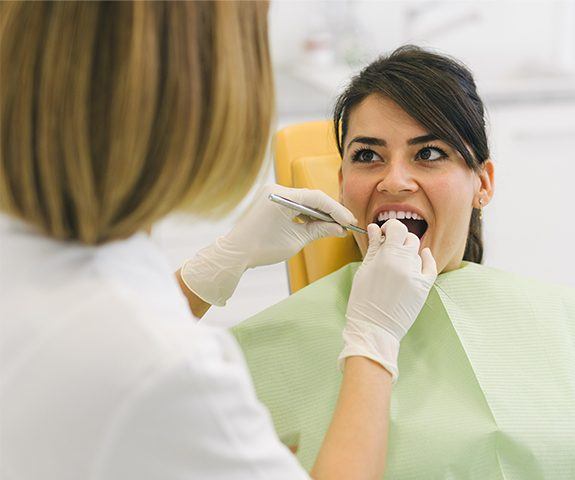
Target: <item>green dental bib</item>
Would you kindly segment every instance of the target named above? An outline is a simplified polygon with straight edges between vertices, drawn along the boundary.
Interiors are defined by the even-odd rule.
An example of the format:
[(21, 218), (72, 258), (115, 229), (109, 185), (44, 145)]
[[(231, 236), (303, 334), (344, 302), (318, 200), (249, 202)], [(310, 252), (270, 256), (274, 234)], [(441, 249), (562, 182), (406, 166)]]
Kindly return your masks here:
[[(507, 479), (575, 479), (575, 294), (572, 289), (546, 285), (472, 263), (464, 263), (461, 269), (440, 275), (413, 327), (402, 341), (399, 359), (399, 379), (392, 393), (390, 434), (386, 479)], [(311, 285), (235, 328), (234, 332), (245, 354), (259, 398), (269, 409), (279, 436), (289, 447), (297, 447), (297, 456), (308, 471), (313, 464), (334, 411), (341, 379), (336, 360), (342, 346), (341, 334), (345, 321), (345, 313), (353, 276), (359, 264), (351, 264)]]

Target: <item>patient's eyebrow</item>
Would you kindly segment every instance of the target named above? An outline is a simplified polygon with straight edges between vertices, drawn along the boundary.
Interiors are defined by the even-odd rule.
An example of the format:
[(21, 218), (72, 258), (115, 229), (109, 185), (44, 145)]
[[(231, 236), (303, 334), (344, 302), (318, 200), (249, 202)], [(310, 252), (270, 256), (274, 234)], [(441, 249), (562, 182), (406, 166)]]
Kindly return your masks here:
[[(346, 148), (348, 148), (354, 143), (360, 143), (368, 145), (379, 146), (387, 147), (387, 142), (383, 139), (375, 137), (361, 136), (356, 136), (349, 142)], [(415, 145), (429, 142), (439, 140), (439, 137), (433, 134), (427, 134), (420, 136), (409, 139), (407, 142), (408, 145)]]
[(349, 148), (350, 147), (352, 143), (359, 143), (376, 146), (383, 146), (383, 147), (387, 146), (387, 144), (385, 140), (380, 138), (372, 137), (360, 136), (356, 136), (358, 137), (355, 137), (348, 143), (347, 148)]
[(426, 134), (426, 135), (415, 137), (407, 141), (408, 145), (413, 145), (430, 142), (432, 141), (439, 140), (439, 139), (440, 138), (433, 134)]

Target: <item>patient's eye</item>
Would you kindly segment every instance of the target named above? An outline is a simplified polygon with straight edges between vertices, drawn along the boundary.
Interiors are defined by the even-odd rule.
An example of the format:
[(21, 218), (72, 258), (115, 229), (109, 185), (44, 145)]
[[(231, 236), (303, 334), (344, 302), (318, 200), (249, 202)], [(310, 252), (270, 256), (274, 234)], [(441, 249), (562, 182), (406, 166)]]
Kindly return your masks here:
[(447, 153), (443, 150), (438, 147), (432, 146), (427, 146), (418, 151), (416, 157), (418, 160), (429, 161), (434, 161), (449, 157), (448, 156)]
[(352, 158), (352, 162), (365, 163), (371, 163), (382, 158), (372, 150), (367, 148), (362, 148), (353, 153)]

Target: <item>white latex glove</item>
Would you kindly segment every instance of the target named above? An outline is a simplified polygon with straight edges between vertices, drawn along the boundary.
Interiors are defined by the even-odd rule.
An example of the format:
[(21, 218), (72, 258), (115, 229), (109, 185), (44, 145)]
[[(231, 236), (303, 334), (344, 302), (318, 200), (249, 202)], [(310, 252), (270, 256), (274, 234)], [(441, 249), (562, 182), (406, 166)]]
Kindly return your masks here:
[(397, 363), (400, 341), (415, 321), (423, 306), (437, 275), (436, 264), (430, 250), (426, 247), (419, 256), (420, 241), (417, 236), (409, 232), (406, 226), (396, 219), (390, 219), (381, 228), (375, 224), (368, 225), (369, 246), (365, 257), (354, 278), (346, 314), (347, 322), (343, 332), (344, 347), (339, 357), (340, 368), (343, 368), (344, 359), (350, 356), (363, 356), (379, 363), (391, 373), (393, 382), (397, 381), (398, 373)]
[(338, 224), (314, 220), (297, 223), (293, 220), (298, 216), (298, 212), (271, 202), (268, 198), (269, 194), (273, 193), (329, 214), (338, 222), (345, 225), (358, 223), (352, 213), (322, 191), (316, 190), (286, 188), (278, 185), (269, 185), (264, 187), (257, 193), (254, 201), (245, 214), (228, 234), (217, 239), (215, 243), (203, 249), (193, 258), (185, 262), (181, 270), (182, 281), (200, 298), (213, 305), (223, 306), (234, 291), (243, 273), (249, 268), (277, 263), (289, 259), (311, 241), (328, 236), (346, 236), (345, 230)]

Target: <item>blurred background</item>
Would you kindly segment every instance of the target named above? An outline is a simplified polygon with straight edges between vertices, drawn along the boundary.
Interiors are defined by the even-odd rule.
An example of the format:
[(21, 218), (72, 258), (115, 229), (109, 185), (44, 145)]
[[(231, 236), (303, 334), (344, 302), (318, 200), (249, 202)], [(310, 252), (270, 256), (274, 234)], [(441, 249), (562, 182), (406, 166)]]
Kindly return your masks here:
[[(277, 129), (293, 123), (329, 118), (334, 100), (353, 74), (378, 56), (406, 43), (432, 48), (462, 60), (473, 72), (486, 107), (492, 157), (496, 166), (496, 187), (494, 199), (484, 211), (485, 265), (575, 287), (575, 221), (571, 218), (575, 205), (575, 0), (503, 1), (434, 1), (272, 0), (269, 13), (271, 50), (276, 73), (277, 101)], [(285, 298), (289, 294), (285, 264), (248, 271), (234, 296), (224, 308), (213, 307), (207, 315), (226, 325), (234, 324)], [(154, 228), (153, 236), (168, 255), (175, 270), (184, 260), (229, 230), (245, 203), (225, 219), (217, 222), (208, 222), (180, 215), (172, 215)], [(259, 184), (274, 182), (272, 159)]]

